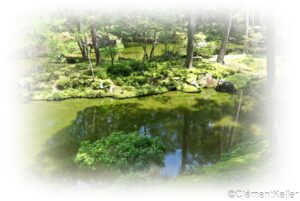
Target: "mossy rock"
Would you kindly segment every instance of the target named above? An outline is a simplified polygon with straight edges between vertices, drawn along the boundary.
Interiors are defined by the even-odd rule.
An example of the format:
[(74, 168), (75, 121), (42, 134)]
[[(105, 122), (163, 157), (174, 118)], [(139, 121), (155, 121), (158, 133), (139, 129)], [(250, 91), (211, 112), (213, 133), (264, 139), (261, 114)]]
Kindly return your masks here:
[(194, 86), (188, 84), (184, 84), (180, 87), (180, 91), (182, 91), (188, 93), (194, 93), (202, 91), (199, 89), (201, 88), (198, 88)]

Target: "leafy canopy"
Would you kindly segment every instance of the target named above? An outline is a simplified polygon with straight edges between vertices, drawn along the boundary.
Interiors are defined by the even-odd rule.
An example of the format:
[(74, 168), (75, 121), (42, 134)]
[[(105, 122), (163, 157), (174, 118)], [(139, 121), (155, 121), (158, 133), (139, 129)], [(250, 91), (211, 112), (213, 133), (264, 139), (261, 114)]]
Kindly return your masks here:
[(163, 166), (163, 162), (165, 150), (166, 150), (160, 138), (156, 137), (152, 138), (148, 138), (140, 135), (136, 133), (132, 133), (126, 134), (122, 132), (116, 132), (109, 135), (109, 136), (94, 142), (86, 141), (82, 142), (74, 161), (81, 168), (90, 168), (96, 170), (100, 166), (116, 170), (126, 171), (131, 170), (139, 170), (148, 168), (152, 164)]

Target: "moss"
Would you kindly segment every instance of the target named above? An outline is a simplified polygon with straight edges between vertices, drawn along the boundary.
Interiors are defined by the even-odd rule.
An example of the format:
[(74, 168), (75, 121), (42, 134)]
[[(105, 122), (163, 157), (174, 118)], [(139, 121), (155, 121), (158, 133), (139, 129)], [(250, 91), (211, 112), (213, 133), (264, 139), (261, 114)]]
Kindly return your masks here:
[(227, 77), (226, 76), (225, 80), (230, 82), (234, 84), (234, 86), (238, 89), (240, 89), (246, 86), (251, 79), (250, 77), (244, 74), (238, 73), (235, 74)]
[(60, 90), (66, 89), (72, 86), (71, 80), (64, 78), (65, 79), (61, 79), (56, 82), (56, 88)]
[(188, 93), (193, 93), (200, 92), (200, 88), (198, 88), (194, 86), (188, 84), (184, 84), (180, 87), (180, 91), (182, 91)]
[(89, 67), (87, 63), (76, 63), (76, 66), (75, 64), (76, 69), (88, 69)]
[[(109, 63), (104, 61), (101, 67), (94, 69), (95, 78), (93, 78), (91, 70), (87, 68), (87, 63), (68, 64), (50, 63), (46, 65), (37, 72), (26, 75), (24, 83), (24, 96), (31, 99), (55, 99), (77, 97), (104, 97), (108, 96), (113, 97), (120, 98), (140, 96), (155, 94), (173, 90), (177, 90), (191, 93), (200, 91), (199, 79), (209, 73), (215, 79), (225, 78), (236, 86), (236, 88), (242, 88), (253, 78), (261, 79), (263, 70), (265, 63), (262, 58), (257, 58), (240, 55), (226, 55), (226, 65), (219, 64), (209, 59), (204, 59), (194, 62), (194, 67), (190, 69), (183, 68), (184, 59), (178, 59), (173, 61), (149, 62), (142, 63), (131, 60), (127, 60), (117, 61), (115, 67), (110, 67)], [(129, 73), (125, 72), (127, 67), (131, 69)], [(107, 68), (111, 69), (107, 74)], [(56, 89), (59, 90), (58, 94)]]

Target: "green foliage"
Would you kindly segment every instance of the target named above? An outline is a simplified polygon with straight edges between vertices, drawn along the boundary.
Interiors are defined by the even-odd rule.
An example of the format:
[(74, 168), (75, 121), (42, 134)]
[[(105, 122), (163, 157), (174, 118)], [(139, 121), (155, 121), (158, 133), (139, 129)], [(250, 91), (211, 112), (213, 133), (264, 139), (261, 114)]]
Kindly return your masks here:
[(107, 72), (113, 75), (120, 76), (128, 76), (133, 72), (141, 72), (147, 69), (147, 65), (141, 62), (132, 60), (127, 60), (129, 61), (124, 61), (121, 63), (116, 64), (107, 68)]
[(48, 82), (52, 80), (55, 80), (59, 78), (59, 74), (56, 72), (51, 72), (53, 73), (48, 73), (36, 74), (35, 79), (38, 82)]
[(60, 90), (66, 89), (72, 87), (72, 83), (70, 79), (64, 78), (66, 79), (61, 79), (56, 82), (56, 88)]
[(206, 44), (202, 46), (198, 47), (195, 48), (195, 54), (201, 56), (205, 58), (209, 58), (213, 56), (214, 55), (218, 54), (219, 46), (220, 48), (220, 43), (217, 41), (208, 41), (210, 42), (206, 42)]
[(79, 149), (74, 161), (79, 167), (84, 168), (88, 168), (97, 169), (97, 167), (102, 166), (106, 167), (111, 169), (124, 171), (133, 170), (139, 170), (149, 168), (151, 164), (162, 166), (164, 156), (165, 148), (161, 141), (159, 137), (149, 138), (139, 135), (136, 133), (130, 133), (126, 134), (121, 132), (113, 133), (107, 137), (101, 139), (94, 142), (86, 141), (82, 142)]
[(88, 63), (83, 62), (81, 63), (76, 63), (75, 67), (78, 69), (88, 69), (89, 67), (88, 68)]
[(59, 33), (48, 32), (46, 36), (47, 40), (46, 41), (48, 47), (50, 51), (49, 52), (49, 56), (54, 59), (58, 59), (60, 55), (64, 54), (65, 55), (71, 54), (77, 51), (77, 45), (73, 38), (70, 34), (69, 32), (65, 32)]
[(115, 65), (108, 67), (107, 72), (113, 75), (125, 76), (129, 76), (133, 71), (131, 67), (127, 65), (119, 64), (115, 64)]
[(94, 72), (95, 76), (101, 79), (107, 79), (108, 78), (107, 71), (106, 69), (102, 68), (100, 69), (94, 69)]

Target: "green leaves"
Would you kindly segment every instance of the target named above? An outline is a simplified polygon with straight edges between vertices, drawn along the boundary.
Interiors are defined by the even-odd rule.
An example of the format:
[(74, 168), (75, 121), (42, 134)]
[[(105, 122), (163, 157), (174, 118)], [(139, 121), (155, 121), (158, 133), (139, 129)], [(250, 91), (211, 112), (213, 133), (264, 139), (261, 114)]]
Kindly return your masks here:
[(100, 166), (105, 167), (111, 169), (125, 171), (132, 170), (136, 170), (148, 168), (152, 164), (162, 166), (165, 152), (165, 147), (162, 143), (161, 139), (157, 137), (153, 138), (149, 138), (141, 136), (136, 133), (131, 133), (127, 134), (120, 132), (116, 132), (102, 139), (95, 141), (96, 142), (84, 141), (82, 142), (74, 161), (80, 168), (90, 168), (95, 170)]

